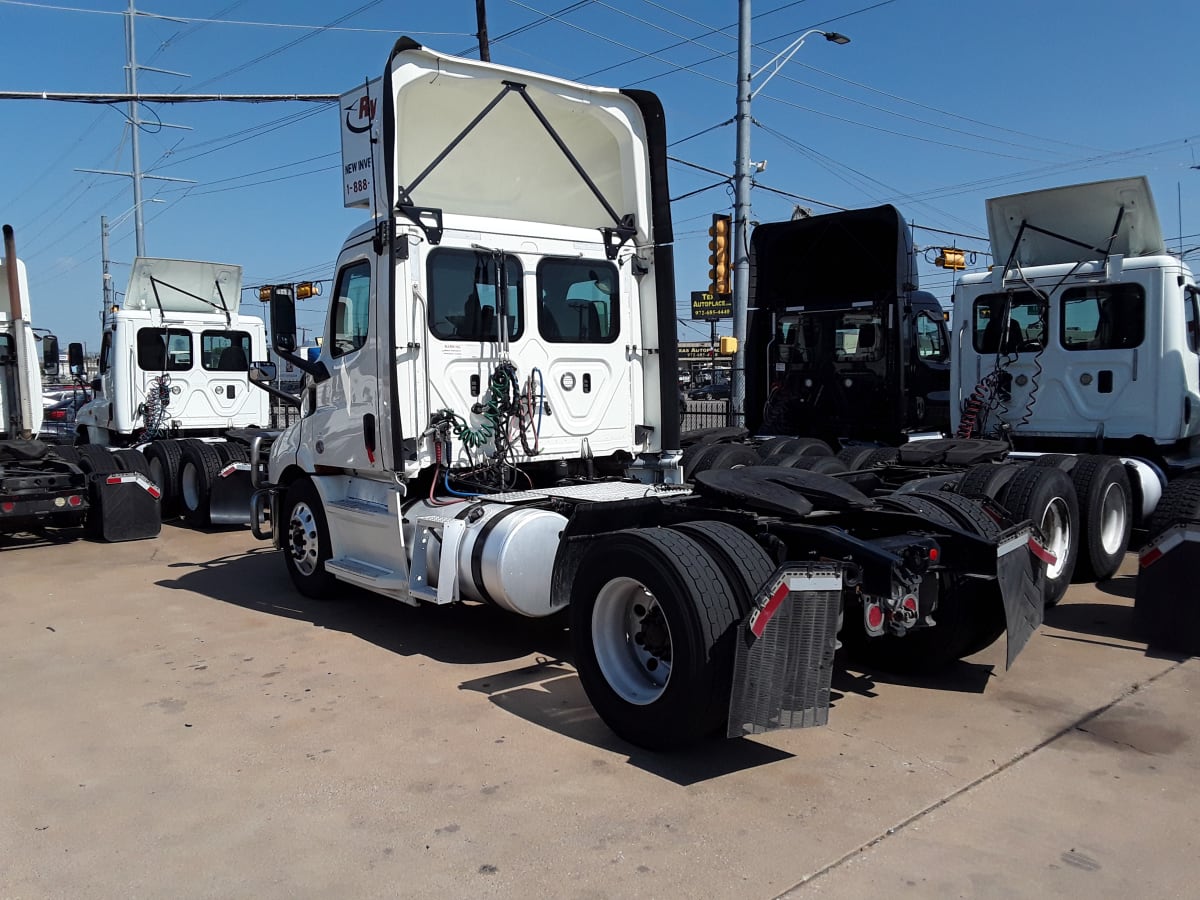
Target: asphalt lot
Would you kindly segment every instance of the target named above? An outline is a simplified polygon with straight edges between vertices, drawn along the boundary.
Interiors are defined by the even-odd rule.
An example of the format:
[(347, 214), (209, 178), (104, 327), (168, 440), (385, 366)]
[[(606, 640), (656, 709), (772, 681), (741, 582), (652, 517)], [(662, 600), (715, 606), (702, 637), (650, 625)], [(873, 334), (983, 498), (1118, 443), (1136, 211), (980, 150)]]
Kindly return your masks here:
[(245, 531), (196, 533), (167, 525), (158, 540), (115, 545), (80, 542), (57, 546), (0, 539), (0, 897), (579, 897), (1193, 897), (1199, 875), (1200, 663), (1151, 653), (1131, 635), (1133, 557), (1112, 583), (1074, 587), (1008, 674), (1003, 672), (1003, 641), (935, 680), (907, 681), (840, 666), (829, 727), (705, 745), (685, 754), (656, 757), (616, 740), (592, 713), (570, 665), (568, 643), (558, 623), (528, 622), (485, 607), (411, 608), (353, 590), (331, 604), (294, 594), (279, 560)]

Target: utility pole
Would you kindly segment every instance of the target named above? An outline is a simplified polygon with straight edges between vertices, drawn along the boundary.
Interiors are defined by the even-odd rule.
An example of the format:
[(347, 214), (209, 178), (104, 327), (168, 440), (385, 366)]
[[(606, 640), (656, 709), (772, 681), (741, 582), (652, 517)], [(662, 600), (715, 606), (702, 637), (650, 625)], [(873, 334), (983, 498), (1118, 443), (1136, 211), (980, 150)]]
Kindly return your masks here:
[[(128, 107), (128, 116), (131, 132), (131, 154), (134, 203), (136, 253), (139, 258), (145, 255), (144, 228), (142, 205), (142, 176), (140, 158), (140, 123), (136, 101), (131, 100)], [(131, 95), (137, 95), (137, 71), (135, 37), (135, 13), (134, 0), (129, 0), (125, 23), (127, 55), (126, 72), (126, 88)]]
[(490, 51), (486, 18), (486, 0), (476, 0), (477, 27), (478, 27), (477, 35), (479, 46), (479, 55), (481, 61), (490, 62)]
[(101, 215), (101, 245), (102, 267), (102, 291), (103, 301), (102, 324), (107, 321), (107, 317), (113, 305), (113, 296), (112, 283), (109, 266), (108, 239), (109, 235), (107, 217)]
[(735, 201), (733, 227), (734, 234), (733, 311), (733, 336), (738, 341), (731, 372), (731, 425), (745, 425), (745, 344), (747, 328), (749, 259), (748, 254), (748, 237), (750, 213), (750, 189), (751, 171), (750, 148), (751, 106), (751, 0), (739, 0), (739, 34), (736, 126), (736, 156), (734, 170)]

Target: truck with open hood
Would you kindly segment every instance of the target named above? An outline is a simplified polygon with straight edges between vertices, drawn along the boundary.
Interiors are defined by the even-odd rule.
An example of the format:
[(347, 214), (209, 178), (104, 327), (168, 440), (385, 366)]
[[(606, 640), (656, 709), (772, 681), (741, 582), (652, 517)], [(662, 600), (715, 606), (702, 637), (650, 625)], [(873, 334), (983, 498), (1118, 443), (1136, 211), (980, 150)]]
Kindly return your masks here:
[(405, 37), (396, 43), (382, 76), (346, 94), (341, 105), (346, 205), (369, 209), (372, 218), (350, 234), (338, 256), (318, 359), (298, 355), (293, 294), (281, 290), (270, 300), (272, 350), (304, 371), (299, 419), (276, 437), (254, 441), (255, 533), (273, 541), (296, 588), (310, 597), (338, 598), (352, 585), (407, 604), (492, 604), (529, 619), (565, 614), (581, 683), (601, 718), (624, 739), (660, 750), (718, 732), (733, 736), (826, 722), (838, 634), (883, 664), (931, 669), (988, 645), (1007, 631), (1010, 663), (1040, 622), (1044, 565), (1028, 524), (967, 498), (876, 496), (871, 484), (771, 466), (705, 473), (692, 488), (681, 483), (675, 298), (664, 114), (657, 98), (647, 91), (606, 89), (432, 51)]

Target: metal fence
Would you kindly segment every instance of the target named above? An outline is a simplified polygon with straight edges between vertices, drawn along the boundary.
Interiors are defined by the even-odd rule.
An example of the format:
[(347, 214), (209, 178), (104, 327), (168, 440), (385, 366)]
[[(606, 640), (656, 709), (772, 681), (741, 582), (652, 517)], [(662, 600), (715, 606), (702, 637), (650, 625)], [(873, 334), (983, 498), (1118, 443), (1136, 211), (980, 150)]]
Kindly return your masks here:
[(681, 432), (685, 432), (706, 428), (727, 426), (730, 422), (730, 400), (687, 400), (686, 402), (681, 399)]

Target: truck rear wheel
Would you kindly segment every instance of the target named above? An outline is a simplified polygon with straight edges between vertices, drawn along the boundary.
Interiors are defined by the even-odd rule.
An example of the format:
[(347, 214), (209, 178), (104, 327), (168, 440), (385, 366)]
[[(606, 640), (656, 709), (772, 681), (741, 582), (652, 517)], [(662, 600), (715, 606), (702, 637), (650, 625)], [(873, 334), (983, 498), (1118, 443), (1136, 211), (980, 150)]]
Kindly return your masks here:
[(840, 460), (845, 463), (849, 471), (855, 471), (865, 466), (866, 461), (874, 452), (881, 448), (870, 446), (853, 446), (844, 448), (837, 453), (836, 457)]
[(1060, 467), (1048, 465), (1021, 466), (997, 499), (1015, 519), (1030, 519), (1039, 530), (1044, 544), (1056, 557), (1056, 561), (1046, 567), (1044, 602), (1046, 607), (1054, 606), (1060, 601), (1070, 584), (1079, 552), (1079, 515), (1078, 500), (1070, 478)]
[(1173, 526), (1178, 524), (1200, 521), (1200, 475), (1192, 475), (1169, 482), (1152, 515), (1149, 524), (1149, 538), (1154, 539)]
[(732, 589), (739, 615), (744, 616), (750, 611), (758, 591), (762, 589), (776, 569), (776, 565), (766, 551), (751, 536), (729, 523), (714, 520), (683, 523), (671, 526), (672, 530), (682, 533), (695, 540), (722, 569)]
[(290, 485), (285, 494), (282, 512), (283, 546), (285, 565), (293, 583), (301, 594), (316, 599), (331, 599), (337, 587), (337, 580), (325, 570), (325, 563), (331, 556), (331, 544), (327, 522), (319, 494), (309, 478), (301, 478)]
[(828, 444), (818, 439), (812, 438), (777, 438), (763, 444), (759, 449), (759, 455), (764, 464), (770, 465), (779, 464), (778, 460), (786, 456), (833, 456), (832, 450)]
[(147, 459), (150, 479), (161, 491), (161, 506), (164, 519), (177, 514), (180, 505), (179, 492), (179, 480), (182, 461), (182, 450), (179, 441), (174, 439), (161, 439), (152, 442), (144, 448), (143, 452)]
[(125, 448), (117, 450), (112, 453), (120, 471), (137, 473), (149, 477), (150, 473), (148, 462), (143, 454), (139, 450)]
[(809, 455), (792, 459), (787, 465), (791, 468), (806, 470), (822, 474), (834, 475), (844, 473), (848, 471), (845, 463), (833, 456), (815, 455)]
[(1098, 581), (1110, 578), (1117, 572), (1124, 558), (1132, 527), (1132, 493), (1125, 467), (1118, 458), (1106, 456), (1086, 456), (1078, 460), (1070, 474), (1076, 492), (1083, 529), (1083, 539), (1076, 569), (1081, 580)]
[(717, 469), (730, 469), (761, 464), (757, 453), (745, 445), (739, 444), (714, 444), (704, 449), (694, 460), (691, 466), (690, 472), (684, 471), (689, 479), (699, 472)]
[(86, 445), (78, 448), (79, 452), (78, 466), (84, 471), (90, 474), (109, 474), (117, 472), (119, 468), (113, 456), (106, 448), (94, 445)]
[(213, 446), (203, 441), (189, 440), (183, 443), (180, 476), (180, 497), (185, 519), (194, 527), (204, 527), (210, 524), (209, 501), (213, 483), (218, 476), (222, 465), (221, 457)]
[(980, 463), (973, 466), (966, 471), (958, 485), (958, 493), (963, 496), (978, 499), (996, 499), (1004, 487), (1016, 472), (1018, 467), (1011, 465), (999, 465), (992, 463)]
[(725, 725), (732, 683), (735, 631), (741, 617), (723, 570), (695, 539), (667, 529), (640, 529), (617, 532), (596, 537), (583, 555), (574, 579), (569, 609), (573, 650), (581, 683), (601, 719), (621, 738), (649, 750), (664, 750), (690, 743)]

